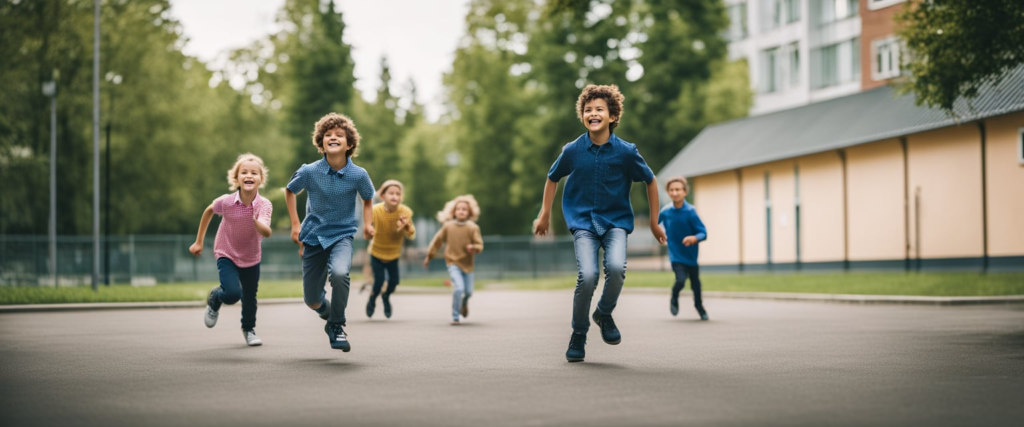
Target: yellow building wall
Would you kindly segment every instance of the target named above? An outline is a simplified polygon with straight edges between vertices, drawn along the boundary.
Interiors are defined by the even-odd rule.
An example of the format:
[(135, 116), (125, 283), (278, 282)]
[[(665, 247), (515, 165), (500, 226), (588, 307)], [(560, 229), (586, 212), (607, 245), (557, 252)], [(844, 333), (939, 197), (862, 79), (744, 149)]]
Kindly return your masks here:
[[(970, 123), (908, 136), (908, 177), (911, 198), (910, 211), (912, 244), (918, 240), (915, 230), (920, 229), (920, 258), (946, 258), (981, 257), (983, 253), (981, 158), (980, 134), (976, 123)], [(914, 200), (917, 196), (921, 212), (916, 212)]]
[(742, 231), (742, 263), (747, 264), (758, 264), (767, 262), (766, 238), (765, 197), (764, 166), (754, 166), (741, 169)]
[(1024, 166), (1019, 161), (1019, 133), (1024, 124), (1024, 113), (1015, 113), (986, 120), (986, 150), (988, 241), (990, 256), (1024, 256)]
[(771, 163), (765, 166), (769, 173), (769, 199), (771, 203), (771, 263), (796, 263), (796, 253), (795, 198), (796, 186), (794, 169), (795, 161), (789, 160)]
[(800, 241), (802, 262), (827, 262), (844, 261), (843, 189), (842, 162), (837, 152), (833, 151), (804, 157), (797, 159), (799, 170), (799, 198), (801, 213), (801, 226)]
[(847, 211), (848, 219), (849, 259), (853, 261), (896, 260), (906, 258), (906, 223), (905, 214), (903, 149), (898, 139), (891, 139), (852, 147), (845, 149), (847, 164)]
[(736, 171), (728, 171), (694, 178), (691, 182), (694, 204), (708, 232), (708, 239), (700, 244), (699, 261), (701, 265), (734, 265), (740, 263), (739, 206), (739, 185)]

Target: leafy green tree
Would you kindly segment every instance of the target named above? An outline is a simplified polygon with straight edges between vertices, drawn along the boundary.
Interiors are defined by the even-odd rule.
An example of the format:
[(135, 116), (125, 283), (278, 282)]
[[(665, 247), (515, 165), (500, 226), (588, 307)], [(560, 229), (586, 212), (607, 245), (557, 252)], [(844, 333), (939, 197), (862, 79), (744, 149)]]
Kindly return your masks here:
[(938, 106), (950, 113), (957, 99), (974, 99), (983, 85), (997, 81), (1024, 62), (1024, 2), (1017, 0), (932, 0), (911, 2), (895, 19), (901, 28), (899, 32), (911, 54), (908, 65), (909, 79), (898, 87), (903, 93), (914, 92), (917, 105)]

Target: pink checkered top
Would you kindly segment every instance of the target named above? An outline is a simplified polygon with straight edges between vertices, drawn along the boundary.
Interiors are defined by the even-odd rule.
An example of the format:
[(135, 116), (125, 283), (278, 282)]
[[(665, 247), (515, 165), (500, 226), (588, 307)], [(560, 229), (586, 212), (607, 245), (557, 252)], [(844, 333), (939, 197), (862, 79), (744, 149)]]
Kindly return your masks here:
[(213, 212), (223, 217), (217, 232), (214, 247), (214, 255), (216, 260), (222, 257), (229, 259), (241, 268), (250, 267), (260, 263), (261, 257), (261, 241), (263, 237), (258, 233), (252, 218), (257, 217), (259, 221), (269, 226), (273, 207), (270, 201), (258, 194), (251, 205), (244, 205), (241, 200), (239, 192), (222, 195), (213, 201)]

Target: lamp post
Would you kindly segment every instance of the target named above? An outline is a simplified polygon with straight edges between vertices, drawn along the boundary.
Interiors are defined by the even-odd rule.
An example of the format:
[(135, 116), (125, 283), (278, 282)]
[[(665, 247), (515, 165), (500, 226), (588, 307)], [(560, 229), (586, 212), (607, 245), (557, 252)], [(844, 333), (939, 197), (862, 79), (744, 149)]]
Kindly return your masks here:
[(106, 185), (104, 193), (104, 265), (104, 284), (110, 286), (110, 202), (110, 193), (111, 183), (110, 176), (111, 156), (110, 145), (115, 94), (116, 94), (115, 88), (122, 82), (122, 76), (114, 73), (107, 73), (107, 79), (113, 86), (110, 87), (110, 106), (108, 110), (108, 118), (106, 127), (105, 168), (105, 175)]
[(43, 94), (51, 99), (51, 114), (50, 121), (51, 127), (50, 150), (50, 206), (48, 231), (49, 237), (49, 272), (53, 282), (53, 286), (58, 286), (56, 266), (56, 110), (57, 106), (56, 101), (56, 82), (59, 77), (59, 71), (55, 69), (53, 72), (53, 79), (44, 83), (42, 88)]
[(100, 115), (99, 101), (100, 69), (100, 19), (101, 1), (97, 0), (94, 3), (94, 30), (93, 59), (93, 256), (92, 285), (93, 291), (98, 291), (100, 267), (99, 220), (100, 187), (99, 178), (99, 137)]

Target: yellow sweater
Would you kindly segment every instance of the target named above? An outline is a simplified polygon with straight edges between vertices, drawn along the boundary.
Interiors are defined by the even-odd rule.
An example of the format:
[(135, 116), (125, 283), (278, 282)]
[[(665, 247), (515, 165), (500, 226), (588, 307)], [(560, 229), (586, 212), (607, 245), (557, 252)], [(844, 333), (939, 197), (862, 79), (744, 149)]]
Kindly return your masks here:
[[(375, 233), (371, 247), (371, 255), (383, 261), (389, 261), (397, 259), (401, 256), (403, 238), (415, 238), (415, 228), (412, 221), (413, 212), (406, 205), (400, 204), (394, 212), (388, 212), (385, 208), (384, 203), (378, 203), (372, 207), (373, 225)], [(398, 220), (403, 216), (408, 220), (408, 224), (401, 230), (397, 228)]]
[(445, 243), (444, 257), (447, 265), (457, 264), (463, 272), (468, 273), (474, 272), (474, 254), (467, 251), (466, 246), (472, 244), (477, 253), (481, 252), (484, 246), (480, 230), (477, 224), (472, 221), (459, 222), (452, 220), (444, 224), (434, 237), (429, 248), (428, 257), (433, 258), (438, 249)]

